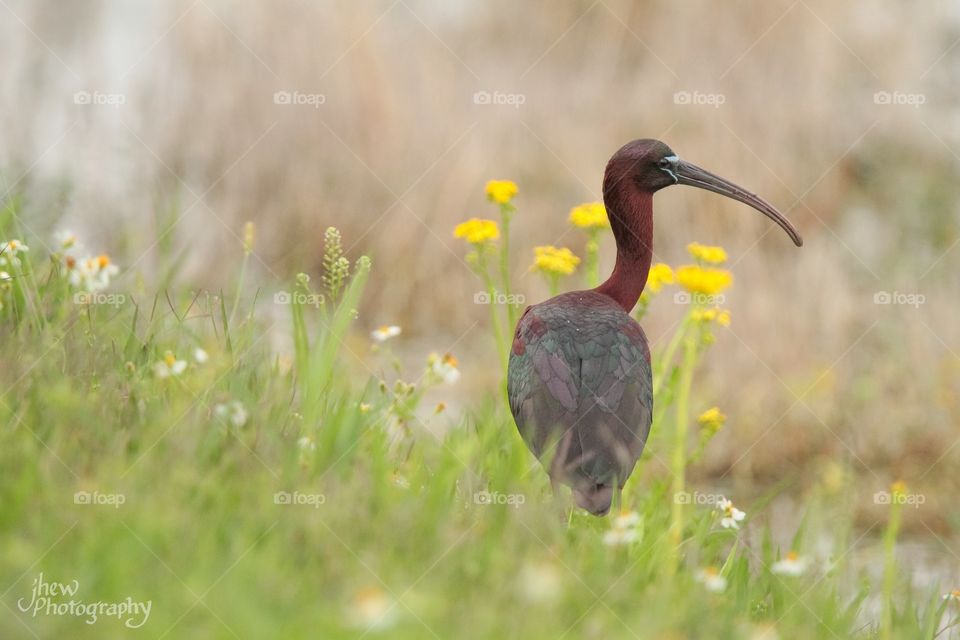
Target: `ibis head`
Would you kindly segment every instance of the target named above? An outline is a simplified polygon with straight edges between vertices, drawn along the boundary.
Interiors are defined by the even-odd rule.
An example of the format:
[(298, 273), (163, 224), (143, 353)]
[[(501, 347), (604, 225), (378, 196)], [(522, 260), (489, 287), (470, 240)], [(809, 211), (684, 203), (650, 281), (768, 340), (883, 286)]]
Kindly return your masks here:
[(767, 216), (781, 227), (798, 247), (802, 245), (802, 237), (781, 212), (760, 197), (732, 182), (681, 158), (666, 143), (653, 139), (639, 139), (627, 143), (612, 156), (607, 166), (603, 192), (625, 186), (619, 183), (626, 181), (643, 193), (651, 194), (664, 188), (675, 185), (687, 185), (711, 191), (746, 204)]

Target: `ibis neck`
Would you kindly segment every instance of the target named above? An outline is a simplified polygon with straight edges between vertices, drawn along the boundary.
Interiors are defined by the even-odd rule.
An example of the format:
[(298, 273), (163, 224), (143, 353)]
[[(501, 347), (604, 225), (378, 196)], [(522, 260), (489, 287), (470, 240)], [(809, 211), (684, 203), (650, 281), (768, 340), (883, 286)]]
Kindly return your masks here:
[(653, 230), (653, 194), (640, 191), (627, 180), (620, 180), (608, 187), (605, 180), (604, 199), (617, 247), (617, 255), (614, 269), (610, 277), (594, 290), (613, 298), (628, 314), (634, 308), (645, 286), (652, 260)]

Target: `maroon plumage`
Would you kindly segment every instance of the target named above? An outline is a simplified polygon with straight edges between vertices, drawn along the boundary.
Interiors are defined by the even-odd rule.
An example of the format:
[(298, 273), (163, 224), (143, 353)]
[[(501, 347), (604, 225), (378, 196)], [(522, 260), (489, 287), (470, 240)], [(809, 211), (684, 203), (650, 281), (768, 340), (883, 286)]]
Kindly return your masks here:
[(643, 138), (626, 144), (608, 161), (603, 184), (604, 201), (617, 245), (617, 258), (613, 274), (595, 290), (568, 292), (527, 308), (517, 325), (508, 367), (508, 395), (511, 410), (523, 440), (546, 468), (553, 482), (570, 485), (578, 505), (600, 516), (608, 511), (615, 493), (622, 488), (642, 452), (651, 426), (653, 405), (650, 354), (645, 335), (637, 322), (629, 314), (645, 286), (652, 256), (652, 196), (659, 189), (674, 184), (685, 184), (711, 190), (748, 204), (779, 223), (800, 247), (801, 237), (775, 208), (742, 188), (678, 158), (666, 144)]

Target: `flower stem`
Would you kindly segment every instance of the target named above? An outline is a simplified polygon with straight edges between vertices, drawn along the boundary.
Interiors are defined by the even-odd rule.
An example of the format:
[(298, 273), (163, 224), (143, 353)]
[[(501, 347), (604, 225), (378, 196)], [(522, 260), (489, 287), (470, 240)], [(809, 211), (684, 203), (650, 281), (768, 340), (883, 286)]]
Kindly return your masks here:
[(895, 547), (901, 521), (901, 512), (902, 506), (896, 491), (890, 491), (891, 501), (890, 517), (884, 537), (884, 554), (883, 607), (882, 634), (883, 640), (888, 640), (892, 637), (894, 612), (893, 593), (896, 580), (897, 569), (895, 557)]
[(501, 322), (500, 314), (497, 307), (497, 293), (496, 286), (489, 272), (486, 261), (486, 253), (482, 248), (478, 252), (477, 268), (487, 291), (490, 310), (492, 329), (493, 329), (497, 352), (501, 362), (501, 371), (506, 374), (508, 363), (508, 354), (509, 344), (505, 343), (504, 338), (504, 334)]
[(586, 271), (588, 287), (594, 288), (600, 284), (599, 263), (599, 246), (597, 238), (598, 234), (598, 229), (591, 229), (589, 232), (589, 239), (586, 245)]
[(681, 326), (671, 339), (659, 362), (659, 375), (655, 376), (653, 388), (653, 395), (656, 400), (665, 380), (669, 378), (670, 368), (677, 348), (686, 333), (689, 319), (689, 312), (687, 317), (683, 319)]
[(683, 341), (683, 359), (675, 415), (674, 442), (671, 464), (673, 479), (673, 500), (670, 525), (671, 559), (669, 570), (672, 574), (679, 567), (679, 547), (682, 541), (684, 518), (683, 500), (678, 499), (685, 490), (686, 448), (688, 425), (688, 411), (689, 399), (697, 353), (697, 344), (693, 336), (687, 335)]
[(511, 328), (515, 325), (517, 312), (516, 304), (512, 300), (509, 268), (510, 234), (510, 225), (513, 208), (509, 203), (501, 205), (502, 233), (502, 242), (499, 257), (499, 265), (501, 282), (506, 302), (507, 325)]

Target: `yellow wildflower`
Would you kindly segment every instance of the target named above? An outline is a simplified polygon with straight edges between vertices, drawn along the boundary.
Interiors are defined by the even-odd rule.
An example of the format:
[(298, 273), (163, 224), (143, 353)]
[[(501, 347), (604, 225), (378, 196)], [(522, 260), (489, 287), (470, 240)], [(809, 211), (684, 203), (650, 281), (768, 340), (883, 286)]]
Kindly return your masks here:
[(715, 433), (720, 430), (725, 423), (727, 417), (716, 407), (712, 407), (712, 408), (702, 413), (697, 419), (698, 424), (705, 430)]
[(606, 210), (603, 204), (599, 202), (593, 202), (579, 205), (570, 210), (569, 221), (576, 227), (587, 229), (600, 229), (610, 227)]
[(890, 486), (890, 493), (896, 496), (906, 496), (908, 489), (906, 483), (899, 479)]
[(487, 198), (496, 203), (501, 205), (509, 203), (518, 192), (518, 187), (513, 181), (507, 180), (492, 180), (487, 182), (486, 187)]
[(692, 319), (696, 321), (712, 322), (714, 321), (718, 324), (725, 327), (730, 325), (730, 313), (726, 310), (716, 308), (712, 309), (695, 309), (691, 315)]
[(695, 242), (687, 245), (687, 250), (694, 258), (710, 264), (721, 264), (727, 261), (727, 254), (723, 247), (703, 245)]
[(531, 270), (537, 270), (549, 275), (569, 275), (573, 273), (576, 267), (580, 262), (580, 258), (573, 254), (571, 250), (567, 248), (558, 248), (552, 246), (539, 246), (534, 248), (535, 254), (534, 264), (532, 265)]
[(454, 237), (464, 239), (468, 242), (475, 245), (482, 245), (499, 237), (499, 229), (496, 222), (492, 220), (488, 220), (473, 218), (456, 226), (454, 232)]
[(653, 293), (659, 293), (665, 284), (673, 284), (675, 280), (673, 270), (666, 263), (655, 263), (649, 270), (647, 282), (645, 288)]
[(689, 292), (710, 295), (718, 294), (733, 284), (732, 274), (728, 271), (721, 269), (707, 268), (696, 265), (685, 265), (678, 268), (675, 273), (678, 283)]

